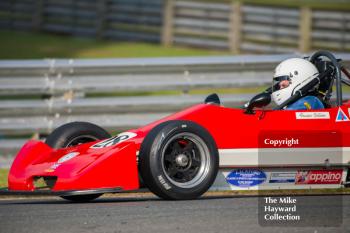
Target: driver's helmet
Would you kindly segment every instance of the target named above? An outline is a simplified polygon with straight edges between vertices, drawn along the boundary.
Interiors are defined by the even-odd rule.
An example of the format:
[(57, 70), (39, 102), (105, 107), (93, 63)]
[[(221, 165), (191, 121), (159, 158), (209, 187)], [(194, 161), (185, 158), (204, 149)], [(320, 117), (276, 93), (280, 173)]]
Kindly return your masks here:
[(292, 58), (286, 60), (282, 62), (276, 67), (274, 77), (273, 75), (272, 90), (272, 99), (278, 106), (288, 99), (293, 95), (301, 88), (313, 80), (314, 77), (318, 75), (318, 71), (316, 67), (310, 62), (304, 59), (298, 58)]

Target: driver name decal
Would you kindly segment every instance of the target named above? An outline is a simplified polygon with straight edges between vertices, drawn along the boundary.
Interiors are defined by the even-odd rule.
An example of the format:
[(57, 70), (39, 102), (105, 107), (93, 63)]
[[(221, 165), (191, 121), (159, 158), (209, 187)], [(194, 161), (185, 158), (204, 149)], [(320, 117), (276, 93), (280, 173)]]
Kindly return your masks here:
[(317, 119), (330, 119), (330, 115), (329, 112), (296, 112), (296, 119), (300, 120)]
[(119, 134), (113, 137), (102, 141), (91, 146), (90, 148), (96, 149), (110, 147), (127, 140), (135, 137), (138, 134), (131, 132), (126, 132)]

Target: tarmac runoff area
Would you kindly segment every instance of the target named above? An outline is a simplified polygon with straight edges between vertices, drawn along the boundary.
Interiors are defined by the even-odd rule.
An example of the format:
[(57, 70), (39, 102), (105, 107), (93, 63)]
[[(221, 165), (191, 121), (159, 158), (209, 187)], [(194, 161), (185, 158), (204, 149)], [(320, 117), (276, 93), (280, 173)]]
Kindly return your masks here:
[[(316, 218), (310, 215), (309, 223), (315, 222), (315, 226), (292, 227), (287, 225), (277, 226), (264, 226), (259, 221), (260, 212), (259, 201), (263, 200), (254, 195), (245, 195), (210, 192), (200, 199), (185, 201), (164, 201), (150, 193), (126, 193), (105, 195), (89, 203), (71, 203), (58, 197), (48, 196), (38, 196), (31, 198), (23, 196), (1, 196), (0, 201), (0, 233), (12, 232), (16, 233), (27, 232), (133, 232), (151, 233), (160, 232), (211, 232), (309, 232), (313, 233), (328, 232), (350, 232), (350, 195), (315, 195), (297, 196), (299, 202), (308, 203), (303, 207), (297, 206), (297, 208), (304, 208), (314, 213), (322, 213)], [(329, 221), (333, 216), (341, 216), (341, 218), (333, 219), (334, 223)], [(280, 196), (271, 195), (271, 200)], [(325, 223), (330, 223), (331, 227), (325, 227)], [(290, 196), (292, 200), (296, 196)]]

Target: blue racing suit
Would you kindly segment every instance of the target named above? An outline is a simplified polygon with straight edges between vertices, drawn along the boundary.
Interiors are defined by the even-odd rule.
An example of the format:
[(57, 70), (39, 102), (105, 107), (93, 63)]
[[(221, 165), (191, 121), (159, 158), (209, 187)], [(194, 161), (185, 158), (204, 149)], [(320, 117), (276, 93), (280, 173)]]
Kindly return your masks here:
[(286, 110), (307, 110), (311, 109), (315, 110), (320, 109), (324, 109), (324, 105), (323, 104), (317, 97), (313, 96), (306, 96), (286, 107)]

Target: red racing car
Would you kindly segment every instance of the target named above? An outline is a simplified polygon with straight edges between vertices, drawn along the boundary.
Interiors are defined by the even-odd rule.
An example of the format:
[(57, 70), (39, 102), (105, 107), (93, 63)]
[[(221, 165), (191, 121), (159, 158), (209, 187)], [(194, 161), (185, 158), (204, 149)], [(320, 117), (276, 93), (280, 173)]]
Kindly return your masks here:
[[(54, 194), (73, 201), (87, 201), (95, 199), (104, 193), (126, 191), (139, 189), (141, 181), (152, 192), (164, 199), (190, 199), (198, 197), (209, 189), (217, 190), (327, 188), (346, 186), (349, 181), (350, 145), (350, 104), (343, 104), (341, 88), (343, 83), (349, 85), (350, 81), (341, 77), (341, 72), (348, 73), (330, 52), (320, 51), (308, 58), (319, 69), (319, 75), (281, 104), (272, 108), (264, 109), (271, 101), (271, 88), (251, 99), (244, 108), (230, 108), (222, 106), (216, 94), (208, 96), (204, 103), (196, 105), (140, 128), (131, 130), (112, 137), (103, 129), (91, 123), (81, 122), (69, 123), (58, 128), (49, 135), (45, 142), (33, 140), (27, 142), (19, 152), (11, 167), (8, 180), (8, 191), (15, 193), (45, 193)], [(336, 87), (336, 102), (322, 110), (283, 110), (285, 106), (308, 94), (316, 85), (324, 91), (324, 96), (330, 100), (332, 88)]]

